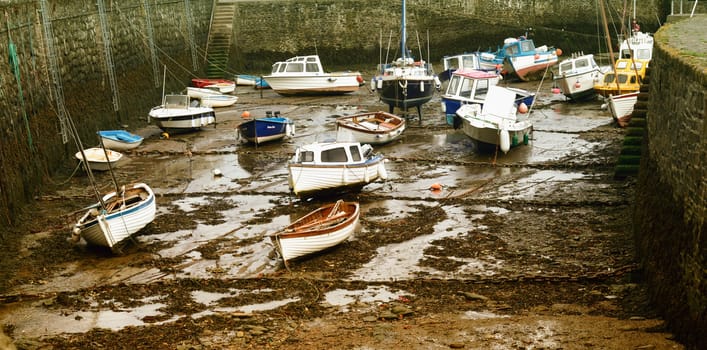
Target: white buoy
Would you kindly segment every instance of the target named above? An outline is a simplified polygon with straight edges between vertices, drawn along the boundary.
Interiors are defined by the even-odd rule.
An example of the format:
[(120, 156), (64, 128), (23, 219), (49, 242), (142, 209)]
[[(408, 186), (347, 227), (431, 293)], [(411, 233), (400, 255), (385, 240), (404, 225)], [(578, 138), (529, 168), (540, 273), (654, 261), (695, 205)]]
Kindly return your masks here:
[(371, 80), (371, 90), (376, 90), (376, 81), (375, 77), (372, 77)]
[(509, 152), (510, 146), (510, 136), (508, 131), (506, 130), (501, 130), (499, 135), (500, 141), (500, 149), (505, 153)]
[(213, 175), (217, 177), (223, 176), (222, 175), (222, 173), (220, 169), (216, 168), (214, 169), (213, 170)]
[(378, 77), (377, 80), (377, 89), (382, 89), (383, 85), (383, 81), (382, 77)]

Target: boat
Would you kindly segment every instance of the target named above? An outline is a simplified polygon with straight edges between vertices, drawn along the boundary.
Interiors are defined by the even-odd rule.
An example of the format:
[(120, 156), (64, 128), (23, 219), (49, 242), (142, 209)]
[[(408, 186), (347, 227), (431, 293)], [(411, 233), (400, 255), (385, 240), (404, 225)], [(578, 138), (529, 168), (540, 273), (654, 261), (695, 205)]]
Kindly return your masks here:
[(108, 171), (111, 167), (115, 167), (118, 161), (122, 158), (123, 154), (119, 152), (108, 149), (105, 149), (101, 147), (92, 147), (75, 153), (76, 158), (85, 165), (87, 164), (90, 170), (101, 171)]
[(400, 44), (401, 56), (391, 63), (379, 64), (377, 74), (371, 83), (373, 90), (377, 91), (382, 102), (389, 106), (389, 113), (393, 113), (396, 107), (402, 109), (406, 115), (409, 108), (417, 108), (418, 118), (422, 118), (421, 106), (432, 99), (435, 89), (441, 89), (441, 83), (439, 79), (434, 73), (433, 66), (422, 59), (416, 61), (407, 47), (406, 38), (406, 1), (402, 0), (402, 9), (401, 24), (402, 30)]
[[(470, 69), (459, 69), (454, 72), (445, 92), (441, 98), (442, 112), (446, 114), (448, 124), (453, 124), (454, 116), (456, 112), (462, 105), (469, 104), (476, 104), (483, 105), (489, 86), (496, 86), (502, 78), (500, 74), (485, 71)], [(516, 93), (516, 102), (519, 106), (523, 102), (526, 106), (530, 106), (534, 103), (535, 93), (523, 89), (507, 87)]]
[(611, 71), (605, 73), (603, 79), (593, 85), (593, 87), (596, 93), (604, 97), (612, 95), (617, 95), (639, 91), (645, 77), (646, 71), (648, 67), (648, 61), (628, 58), (622, 58), (615, 61)]
[(265, 88), (269, 88), (269, 86), (265, 80), (259, 76), (240, 74), (242, 75), (236, 75), (235, 79), (237, 86), (252, 86), (255, 88), (260, 89)]
[[(652, 55), (654, 44), (654, 38), (649, 33), (641, 32), (640, 27), (632, 29), (630, 36), (622, 41), (619, 50), (619, 58), (632, 58), (638, 60), (650, 61), (652, 59)], [(638, 26), (637, 25), (634, 20), (634, 26)]]
[(282, 139), (286, 136), (294, 136), (295, 128), (293, 121), (288, 118), (280, 116), (280, 113), (277, 111), (273, 113), (268, 111), (265, 118), (256, 118), (246, 121), (245, 121), (238, 125), (238, 136), (243, 138), (252, 143), (257, 145), (266, 142), (278, 140)]
[(127, 239), (153, 221), (156, 213), (156, 207), (155, 194), (149, 186), (143, 183), (134, 183), (103, 195), (98, 202), (91, 206), (75, 225), (72, 231), (72, 238), (77, 242), (81, 237), (90, 245), (107, 247), (115, 251), (116, 246)]
[(191, 80), (193, 87), (201, 88), (205, 88), (217, 91), (221, 93), (231, 93), (235, 91), (236, 84), (233, 80), (214, 78), (194, 78)]
[(639, 91), (616, 95), (612, 95), (606, 98), (606, 107), (610, 112), (614, 121), (621, 127), (625, 127), (629, 124), (633, 111), (635, 105), (638, 99)]
[(110, 150), (123, 151), (131, 150), (139, 146), (143, 141), (143, 137), (124, 130), (105, 130), (97, 132), (104, 147), (110, 149)]
[(360, 205), (356, 202), (347, 202), (339, 200), (334, 203), (324, 205), (304, 216), (270, 236), (286, 267), (290, 260), (312, 254), (335, 246), (347, 240), (356, 230), (360, 216)]
[(216, 108), (221, 107), (226, 107), (234, 105), (238, 100), (237, 96), (221, 94), (213, 94), (215, 95), (210, 95), (202, 97), (200, 101), (201, 106), (206, 107)]
[(537, 79), (543, 76), (547, 68), (558, 63), (558, 57), (562, 54), (562, 50), (544, 45), (537, 47), (532, 39), (528, 39), (527, 34), (518, 38), (505, 38), (503, 47), (494, 52), (485, 52), (479, 54), (480, 63), (483, 70), (489, 70), (502, 68), (501, 72), (506, 77), (515, 77), (523, 81), (527, 81)]
[(475, 104), (468, 104), (461, 107), (457, 110), (456, 115), (460, 120), (461, 127), (464, 133), (472, 139), (481, 143), (480, 146), (491, 145), (505, 153), (515, 146), (528, 143), (533, 126), (527, 118), (518, 119), (518, 107), (515, 101), (515, 92), (506, 88), (498, 86), (490, 86), (483, 105)]
[(595, 84), (603, 80), (607, 69), (601, 67), (595, 62), (593, 54), (585, 54), (581, 53), (573, 53), (571, 57), (560, 62), (558, 66), (558, 74), (553, 76), (554, 83), (559, 88), (561, 93), (568, 99), (575, 101), (587, 100), (596, 97)]
[(190, 98), (195, 99), (200, 99), (204, 97), (218, 95), (223, 95), (223, 94), (217, 91), (212, 89), (193, 87), (187, 87), (186, 92), (186, 93)]
[(284, 96), (305, 95), (337, 95), (356, 92), (363, 83), (363, 79), (360, 73), (356, 71), (325, 72), (318, 55), (309, 55), (307, 56), (297, 56), (273, 64), (271, 74), (263, 77), (270, 87), (277, 93)]
[(288, 170), (288, 181), (291, 191), (298, 196), (322, 194), (352, 190), (359, 190), (366, 185), (379, 179), (387, 179), (384, 156), (373, 153), (372, 146), (355, 142), (332, 142), (317, 142), (297, 147), (294, 155), (287, 164)]
[(471, 53), (466, 53), (448, 56), (444, 56), (442, 59), (443, 71), (437, 76), (442, 82), (450, 80), (454, 71), (462, 69), (465, 70), (483, 70), (480, 63), (478, 51)]
[(337, 141), (355, 141), (364, 144), (378, 145), (388, 143), (397, 139), (401, 136), (406, 127), (406, 119), (393, 114), (381, 111), (375, 112), (365, 112), (337, 118), (336, 123), (337, 137)]
[(194, 106), (190, 105), (190, 97), (187, 95), (164, 95), (163, 104), (152, 108), (148, 115), (148, 123), (152, 117), (155, 121), (157, 126), (165, 131), (180, 131), (197, 130), (205, 126), (215, 123), (215, 114), (212, 107)]

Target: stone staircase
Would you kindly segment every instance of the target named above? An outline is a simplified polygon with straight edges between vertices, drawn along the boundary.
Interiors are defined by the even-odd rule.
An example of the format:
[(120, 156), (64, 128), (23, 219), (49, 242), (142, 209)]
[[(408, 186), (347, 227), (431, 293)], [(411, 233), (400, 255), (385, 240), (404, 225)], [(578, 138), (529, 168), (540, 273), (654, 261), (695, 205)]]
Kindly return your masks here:
[(650, 84), (650, 67), (649, 67), (640, 88), (640, 91), (627, 128), (622, 147), (615, 170), (614, 175), (614, 179), (624, 179), (629, 176), (633, 176), (637, 175), (639, 169), (642, 150), (642, 146), (645, 130), (649, 98)]
[(233, 20), (236, 8), (236, 0), (214, 0), (207, 44), (206, 54), (207, 56), (206, 76), (210, 78), (224, 78), (231, 79), (234, 77), (227, 77), (226, 69), (228, 64), (230, 47), (233, 33)]

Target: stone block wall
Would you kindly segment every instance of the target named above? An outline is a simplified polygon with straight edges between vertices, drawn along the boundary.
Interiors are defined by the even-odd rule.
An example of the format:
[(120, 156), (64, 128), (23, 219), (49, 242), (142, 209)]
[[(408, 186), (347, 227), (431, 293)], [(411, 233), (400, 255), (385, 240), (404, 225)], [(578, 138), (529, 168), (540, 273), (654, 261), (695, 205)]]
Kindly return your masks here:
[(705, 138), (707, 113), (707, 49), (703, 36), (695, 35), (707, 25), (707, 14), (698, 19), (685, 19), (675, 24), (668, 24), (655, 34), (656, 46), (651, 64), (650, 85), (650, 99), (647, 118), (647, 134), (638, 181), (634, 215), (634, 228), (638, 253), (655, 304), (669, 321), (671, 329), (684, 341), (696, 348), (707, 348), (705, 332), (707, 326), (707, 228), (704, 223), (707, 212), (707, 142)]

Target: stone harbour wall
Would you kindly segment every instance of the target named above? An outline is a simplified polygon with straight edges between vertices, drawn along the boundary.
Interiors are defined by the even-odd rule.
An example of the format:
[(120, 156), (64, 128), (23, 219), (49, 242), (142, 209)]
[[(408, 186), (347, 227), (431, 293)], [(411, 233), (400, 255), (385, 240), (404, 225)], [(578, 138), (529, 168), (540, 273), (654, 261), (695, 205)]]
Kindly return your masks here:
[(703, 36), (693, 35), (707, 26), (707, 14), (665, 25), (655, 35), (656, 42), (650, 77), (650, 100), (646, 119), (647, 141), (643, 149), (643, 160), (639, 173), (634, 218), (634, 228), (638, 254), (655, 304), (669, 321), (671, 329), (684, 341), (696, 348), (707, 348), (704, 331), (707, 327), (707, 229), (704, 222), (707, 215), (707, 144), (705, 140), (707, 109), (707, 48)]

